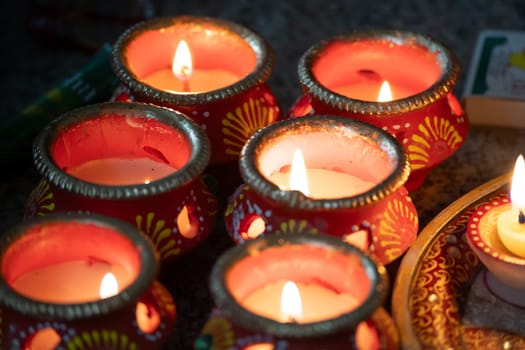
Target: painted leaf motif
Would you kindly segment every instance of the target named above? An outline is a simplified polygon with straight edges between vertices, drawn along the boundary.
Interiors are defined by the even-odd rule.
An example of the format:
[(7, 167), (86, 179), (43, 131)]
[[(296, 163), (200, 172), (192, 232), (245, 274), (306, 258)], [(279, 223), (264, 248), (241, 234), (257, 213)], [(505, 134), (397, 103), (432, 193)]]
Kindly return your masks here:
[(239, 155), (242, 148), (249, 137), (257, 130), (274, 122), (277, 117), (276, 109), (264, 105), (257, 99), (251, 98), (240, 106), (236, 107), (234, 111), (226, 113), (226, 117), (222, 122), (223, 142), (226, 147), (225, 154), (232, 155)]
[(418, 125), (418, 132), (414, 133), (411, 138), (407, 147), (409, 155), (410, 164), (412, 169), (419, 169), (425, 167), (436, 160), (440, 161), (446, 158), (450, 153), (461, 145), (463, 138), (449, 120), (435, 116), (431, 117), (427, 116), (422, 123)]

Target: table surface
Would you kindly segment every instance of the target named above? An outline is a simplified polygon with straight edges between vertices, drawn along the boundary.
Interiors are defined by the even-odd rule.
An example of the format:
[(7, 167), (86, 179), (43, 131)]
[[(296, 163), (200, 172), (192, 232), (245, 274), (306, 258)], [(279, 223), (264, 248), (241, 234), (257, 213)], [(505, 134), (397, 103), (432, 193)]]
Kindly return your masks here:
[[(276, 62), (273, 74), (268, 83), (286, 111), (300, 93), (296, 70), (297, 60), (311, 44), (328, 37), (357, 29), (390, 28), (410, 30), (431, 35), (447, 44), (456, 54), (463, 69), (456, 90), (456, 95), (460, 96), (477, 33), (485, 28), (525, 30), (525, 3), (521, 0), (486, 1), (482, 0), (412, 1), (406, 0), (393, 2), (373, 1), (265, 1), (259, 3), (247, 0), (173, 2), (157, 0), (157, 15), (171, 15), (190, 14), (225, 18), (253, 28), (268, 40), (275, 50)], [(93, 53), (61, 38), (57, 40), (45, 40), (26, 29), (26, 21), (32, 9), (31, 2), (2, 2), (2, 7), (3, 70), (0, 82), (2, 97), (0, 120), (16, 116), (17, 112), (47, 90), (82, 67)], [(453, 201), (477, 186), (512, 169), (517, 154), (525, 151), (525, 129), (498, 128), (473, 126), (464, 144), (460, 150), (433, 170), (423, 186), (411, 194), (418, 211), (421, 228)], [(160, 278), (172, 293), (178, 308), (178, 319), (173, 341), (165, 347), (171, 349), (189, 349), (213, 306), (208, 290), (208, 273), (218, 255), (233, 244), (219, 224), (217, 229), (200, 248), (171, 265), (168, 271), (164, 271)], [(2, 166), (0, 188), (0, 232), (20, 221), (25, 200), (39, 179), (30, 159), (12, 171), (9, 164)], [(107, 40), (115, 39), (109, 34)]]

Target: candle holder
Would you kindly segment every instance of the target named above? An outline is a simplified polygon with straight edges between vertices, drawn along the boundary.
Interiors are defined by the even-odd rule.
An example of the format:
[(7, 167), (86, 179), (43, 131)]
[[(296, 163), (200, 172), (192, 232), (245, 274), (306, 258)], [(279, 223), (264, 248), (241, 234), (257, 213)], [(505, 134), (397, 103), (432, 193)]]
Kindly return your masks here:
[(498, 194), (489, 198), (476, 206), (469, 220), (466, 232), (467, 241), (469, 245), (487, 269), (488, 273), (484, 277), (484, 281), (487, 287), (493, 294), (510, 303), (521, 307), (525, 307), (525, 280), (521, 277), (525, 268), (525, 258), (519, 256), (514, 254), (505, 247), (498, 235), (497, 222), (498, 216), (511, 208), (510, 200), (507, 194)]
[[(409, 191), (417, 189), (424, 181), (431, 170), (458, 150), (465, 140), (469, 127), (468, 119), (453, 92), (459, 75), (459, 64), (454, 54), (443, 44), (428, 36), (410, 32), (387, 30), (381, 31), (377, 30), (338, 36), (319, 42), (308, 49), (301, 58), (298, 65), (299, 80), (305, 93), (296, 102), (289, 113), (292, 117), (314, 114), (342, 115), (375, 125), (392, 134), (400, 141), (408, 153), (411, 169), (410, 177), (406, 184)], [(378, 103), (378, 95), (382, 81), (388, 81), (392, 90), (392, 100)]]
[[(174, 325), (176, 314), (175, 305), (169, 292), (155, 279), (158, 271), (158, 257), (150, 241), (129, 224), (113, 218), (96, 215), (77, 214), (69, 215), (62, 213), (26, 220), (2, 234), (0, 241), (1, 276), (0, 281), (0, 348), (5, 349), (110, 349), (159, 349), (167, 339)], [(100, 276), (105, 271), (113, 272), (118, 284), (111, 294), (104, 295)], [(51, 278), (45, 280), (42, 274)]]
[(42, 180), (32, 192), (26, 203), (25, 216), (40, 216), (55, 212), (88, 212), (116, 217), (129, 222), (136, 226), (153, 241), (163, 262), (176, 258), (181, 254), (197, 247), (210, 233), (216, 221), (217, 203), (200, 176), (209, 162), (209, 145), (205, 133), (189, 119), (173, 110), (139, 103), (110, 102), (87, 106), (67, 112), (47, 125), (36, 138), (33, 149), (34, 160), (36, 168), (42, 176)]
[[(260, 238), (232, 248), (221, 256), (213, 267), (210, 278), (211, 293), (216, 305), (195, 344), (195, 348), (200, 350), (229, 348), (256, 349), (341, 349), (353, 348), (370, 349), (374, 348), (395, 349), (398, 342), (397, 331), (391, 317), (380, 307), (388, 291), (388, 278), (385, 268), (368, 255), (356, 247), (324, 234), (293, 233), (285, 235), (274, 235)], [(250, 296), (281, 280), (293, 281), (304, 288), (301, 296), (305, 318), (310, 311), (314, 319), (306, 322), (296, 319), (281, 321), (253, 310), (248, 301)], [(316, 298), (315, 294), (308, 295), (308, 286), (315, 286), (332, 291), (337, 299), (343, 295), (355, 298), (353, 307), (347, 307), (344, 302), (335, 302), (336, 313), (330, 316), (320, 314), (326, 307), (327, 298)], [(315, 300), (310, 305), (308, 298)], [(264, 297), (266, 303), (269, 297)]]
[[(137, 24), (123, 33), (114, 45), (112, 60), (114, 71), (127, 92), (118, 95), (117, 99), (131, 99), (169, 107), (180, 111), (188, 116), (205, 129), (211, 143), (211, 161), (207, 173), (211, 174), (219, 184), (218, 190), (227, 195), (241, 182), (237, 172), (238, 156), (244, 143), (254, 131), (279, 119), (281, 111), (274, 95), (265, 83), (271, 74), (274, 60), (273, 51), (265, 39), (253, 31), (241, 25), (224, 20), (205, 17), (180, 16), (174, 17), (158, 18)], [(182, 40), (186, 40), (191, 51), (194, 70), (223, 70), (236, 76), (232, 84), (204, 91), (179, 92), (161, 89), (145, 82), (145, 77), (162, 68), (171, 67), (177, 45)]]
[[(225, 212), (225, 223), (227, 231), (237, 244), (264, 234), (295, 232), (325, 232), (369, 251), (383, 264), (387, 264), (402, 255), (416, 237), (418, 226), (417, 212), (404, 185), (410, 171), (405, 153), (396, 139), (386, 132), (374, 126), (347, 118), (334, 116), (308, 116), (280, 121), (262, 129), (252, 136), (244, 146), (240, 159), (240, 171), (245, 183), (239, 187), (231, 197)], [(307, 167), (336, 170), (340, 173), (353, 175), (371, 183), (371, 187), (360, 193), (328, 199), (311, 198), (298, 191), (286, 191), (270, 180), (271, 175), (289, 166), (293, 153), (298, 147), (303, 153)], [(336, 185), (343, 192), (345, 188)]]

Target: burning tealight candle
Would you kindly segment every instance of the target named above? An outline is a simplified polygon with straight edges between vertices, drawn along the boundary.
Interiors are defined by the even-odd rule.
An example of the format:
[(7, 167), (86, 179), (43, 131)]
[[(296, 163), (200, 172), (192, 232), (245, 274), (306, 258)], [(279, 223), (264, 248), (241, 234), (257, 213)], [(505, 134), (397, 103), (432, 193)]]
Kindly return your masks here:
[(353, 98), (366, 101), (388, 102), (394, 99), (405, 98), (415, 93), (412, 91), (396, 87), (395, 91), (395, 95), (387, 80), (384, 81), (366, 80), (365, 81), (348, 85), (338, 86), (333, 88), (334, 91), (340, 94)]
[(170, 165), (150, 158), (142, 157), (126, 158), (110, 157), (99, 159), (89, 160), (67, 170), (70, 175), (88, 182), (106, 185), (121, 185), (146, 184), (165, 177), (173, 173), (178, 169)]
[(516, 160), (513, 174), (510, 172), (493, 180), (472, 192), (464, 203), (475, 203), (466, 228), (466, 238), (470, 247), (480, 260), (487, 270), (480, 275), (489, 292), (510, 304), (525, 308), (525, 279), (521, 278), (525, 265), (525, 253), (523, 236), (525, 232), (521, 222), (524, 202), (522, 197), (525, 176), (524, 158), (520, 155)]
[[(96, 254), (97, 246), (104, 238), (115, 240), (115, 247), (125, 244), (117, 234), (94, 225), (90, 226), (79, 223), (70, 223), (57, 221), (42, 227), (37, 226), (32, 231), (28, 231), (17, 243), (12, 245), (6, 254), (7, 262), (11, 261), (11, 268), (8, 268), (6, 276), (11, 287), (19, 293), (29, 298), (46, 302), (64, 304), (88, 302), (111, 297), (127, 287), (137, 276), (137, 272), (136, 257), (124, 251), (122, 257), (106, 258), (108, 250), (102, 249)], [(33, 266), (24, 266), (21, 261), (17, 262), (14, 257), (22, 253), (33, 258)], [(30, 243), (36, 246), (44, 246), (48, 248), (38, 253), (33, 249), (28, 248), (22, 252), (23, 246)], [(75, 231), (77, 237), (69, 239), (63, 236)], [(56, 257), (52, 259), (45, 256), (52, 251)], [(57, 247), (67, 241), (69, 246)], [(42, 237), (38, 239), (36, 232), (40, 232)], [(68, 254), (66, 250), (77, 250)], [(94, 236), (89, 238), (90, 233)]]
[[(185, 99), (184, 94), (199, 95), (236, 85), (257, 68), (258, 60), (266, 57), (259, 57), (255, 46), (263, 44), (256, 35), (235, 24), (223, 20), (201, 17), (182, 16), (170, 18), (159, 18), (137, 24), (121, 35), (115, 46), (113, 53), (113, 63), (117, 74), (126, 84), (131, 82), (129, 78), (138, 79), (145, 89), (165, 92), (174, 98), (178, 95), (180, 100)], [(245, 36), (253, 36), (254, 41), (248, 42)], [(132, 83), (131, 87), (135, 90), (139, 87)], [(146, 49), (149, 55), (142, 55)]]
[(459, 65), (455, 56), (446, 46), (430, 37), (417, 33), (387, 30), (358, 32), (337, 36), (314, 44), (303, 54), (298, 65), (299, 79), (304, 91), (290, 111), (290, 116), (297, 117), (312, 114), (342, 115), (378, 126), (395, 136), (404, 146), (408, 154), (412, 170), (407, 185), (409, 191), (420, 186), (431, 169), (455, 152), (462, 144), (468, 131), (468, 120), (459, 102), (452, 92), (459, 75)]
[(396, 341), (384, 331), (392, 324), (390, 320), (377, 318), (381, 303), (387, 291), (388, 280), (384, 267), (377, 264), (365, 253), (332, 237), (322, 234), (291, 234), (262, 237), (231, 249), (223, 254), (214, 265), (210, 279), (211, 292), (218, 309), (211, 316), (210, 325), (219, 322), (227, 327), (216, 328), (204, 326), (204, 339), (225, 337), (224, 330), (232, 346), (247, 349), (277, 349), (282, 342), (286, 342), (288, 349), (322, 349), (362, 348), (371, 349), (378, 348), (379, 344), (394, 346)]
[[(361, 298), (368, 294), (369, 282), (356, 265), (350, 268), (356, 279), (350, 285), (361, 285), (353, 290), (346, 288), (332, 287), (330, 282), (317, 283), (314, 276), (304, 277), (302, 273), (308, 276), (308, 272), (297, 271), (297, 281), (280, 278), (275, 280), (270, 276), (265, 277), (269, 279), (262, 287), (256, 288), (242, 297), (243, 292), (232, 291), (242, 305), (249, 310), (262, 316), (281, 322), (304, 323), (318, 322), (338, 317), (353, 310), (362, 302)], [(279, 259), (284, 266), (288, 266), (292, 271), (300, 266), (302, 257), (310, 256), (312, 260), (311, 267), (313, 269), (311, 273), (315, 275), (319, 266), (315, 259), (320, 259), (323, 254), (331, 254), (310, 246), (301, 247), (297, 246), (263, 252), (269, 256), (266, 261), (263, 257), (259, 268), (263, 269), (270, 268), (273, 259)], [(229, 283), (234, 283), (231, 279), (240, 277), (237, 270), (239, 266), (230, 271), (228, 277)], [(250, 264), (249, 259), (241, 264)], [(278, 275), (282, 278), (288, 274), (283, 271), (284, 275)], [(285, 254), (290, 254), (290, 258), (285, 258)]]
[[(55, 214), (27, 220), (2, 235), (0, 242), (0, 302), (2, 310), (1, 339), (3, 348), (22, 348), (28, 350), (48, 350), (78, 346), (87, 348), (92, 344), (97, 344), (97, 348), (110, 348), (124, 339), (131, 348), (157, 349), (165, 341), (175, 321), (175, 306), (167, 290), (155, 280), (158, 269), (158, 257), (151, 242), (134, 227), (122, 221), (105, 216), (80, 214)], [(112, 331), (111, 339), (106, 339), (107, 329)]]
[(516, 161), (512, 180), (510, 197), (512, 205), (511, 209), (499, 214), (497, 222), (497, 229), (498, 235), (501, 241), (506, 248), (513, 253), (521, 257), (525, 258), (525, 216), (523, 211), (525, 210), (525, 164), (523, 156), (519, 155)]
[(160, 69), (144, 76), (142, 80), (145, 83), (159, 89), (172, 92), (204, 92), (219, 89), (233, 84), (241, 79), (239, 75), (225, 69), (214, 68), (210, 69), (193, 69), (192, 57), (190, 49), (186, 41), (181, 40), (178, 45), (174, 55), (172, 67)]
[[(85, 261), (76, 261), (60, 263), (34, 270), (21, 276), (12, 282), (11, 287), (19, 293), (31, 299), (60, 304), (89, 302), (114, 296), (119, 293), (118, 281), (112, 272), (105, 273), (99, 284), (100, 271), (107, 270), (108, 263), (89, 263), (90, 258)], [(29, 350), (49, 350), (54, 349), (60, 344), (60, 338), (54, 330), (47, 329), (42, 332), (38, 332), (31, 340)], [(131, 282), (127, 281), (125, 286)], [(98, 293), (95, 292), (98, 286)]]
[(132, 276), (125, 270), (123, 266), (111, 264), (105, 261), (97, 261), (89, 257), (84, 260), (76, 261), (68, 261), (43, 267), (29, 272), (20, 276), (12, 282), (12, 287), (18, 292), (28, 297), (36, 299), (59, 303), (76, 303), (106, 298), (118, 293), (119, 288), (125, 288), (130, 282)]
[(339, 316), (354, 309), (358, 304), (356, 299), (351, 293), (338, 293), (333, 290), (317, 284), (296, 283), (292, 281), (281, 280), (277, 282), (266, 285), (250, 294), (242, 302), (245, 307), (260, 315), (280, 321), (287, 322), (306, 323), (324, 320)]
[(290, 170), (282, 170), (272, 173), (269, 179), (283, 190), (297, 190), (309, 197), (321, 199), (348, 197), (363, 193), (369, 190), (376, 185), (374, 182), (365, 180), (353, 175), (343, 172), (317, 168), (312, 169), (306, 167), (302, 154), (300, 150), (295, 151)]

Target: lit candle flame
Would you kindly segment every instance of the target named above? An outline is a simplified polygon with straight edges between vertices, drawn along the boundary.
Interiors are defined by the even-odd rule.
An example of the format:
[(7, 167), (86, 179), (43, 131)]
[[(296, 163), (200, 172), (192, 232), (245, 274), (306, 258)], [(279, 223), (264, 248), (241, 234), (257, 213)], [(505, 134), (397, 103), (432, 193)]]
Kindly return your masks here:
[(284, 322), (296, 322), (303, 317), (302, 303), (300, 294), (297, 285), (291, 281), (287, 281), (283, 287), (281, 295), (281, 316)]
[(183, 82), (187, 81), (191, 78), (193, 71), (191, 54), (188, 46), (185, 40), (181, 40), (178, 45), (176, 49), (174, 57), (172, 66), (172, 70), (176, 77)]
[(302, 192), (306, 197), (309, 193), (305, 162), (301, 150), (297, 149), (294, 154), (291, 167), (290, 174), (290, 190), (296, 190)]
[(111, 297), (112, 296), (118, 294), (119, 289), (118, 282), (115, 277), (113, 273), (109, 272), (104, 275), (104, 276), (101, 283), (99, 292), (100, 296), (102, 299)]
[(388, 102), (392, 100), (393, 99), (392, 94), (392, 92), (389, 84), (388, 81), (384, 81), (382, 84), (377, 98), (378, 102)]
[(523, 156), (520, 154), (517, 159), (515, 165), (513, 174), (510, 194), (512, 205), (519, 210), (519, 223), (525, 223), (525, 217), (523, 211), (525, 208), (525, 162)]

